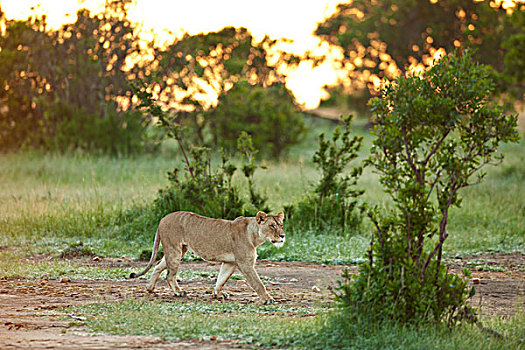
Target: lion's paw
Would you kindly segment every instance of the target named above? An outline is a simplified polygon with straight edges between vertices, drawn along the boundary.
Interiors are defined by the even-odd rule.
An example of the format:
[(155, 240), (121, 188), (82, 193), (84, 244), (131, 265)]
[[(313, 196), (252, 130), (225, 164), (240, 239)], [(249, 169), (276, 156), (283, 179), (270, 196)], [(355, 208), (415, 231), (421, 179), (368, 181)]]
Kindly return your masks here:
[(267, 299), (263, 301), (263, 304), (266, 305), (274, 304), (275, 302), (275, 300), (274, 299), (270, 297), (270, 298)]
[(221, 295), (217, 295), (214, 291), (212, 294), (212, 298), (216, 299), (220, 299), (224, 300), (229, 299), (229, 294), (228, 294), (224, 292), (221, 293)]

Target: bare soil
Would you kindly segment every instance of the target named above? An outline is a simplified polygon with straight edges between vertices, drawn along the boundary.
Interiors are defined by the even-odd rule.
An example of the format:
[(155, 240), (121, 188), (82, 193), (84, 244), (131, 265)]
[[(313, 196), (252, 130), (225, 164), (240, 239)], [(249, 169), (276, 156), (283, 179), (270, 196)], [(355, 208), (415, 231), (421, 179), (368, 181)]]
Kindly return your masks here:
[[(154, 295), (145, 292), (146, 280), (67, 280), (52, 280), (44, 278), (34, 280), (0, 280), (0, 349), (136, 349), (140, 348), (163, 349), (221, 349), (251, 347), (232, 341), (226, 342), (193, 340), (167, 341), (155, 337), (133, 336), (118, 336), (103, 334), (90, 334), (86, 329), (76, 326), (76, 319), (82, 320), (81, 316), (65, 314), (61, 307), (105, 301), (123, 300), (129, 298), (154, 298), (167, 302), (174, 299), (165, 282), (161, 280)], [(523, 312), (525, 299), (525, 254), (487, 254), (471, 258), (451, 259), (448, 263), (451, 271), (459, 273), (465, 268), (470, 269), (476, 282), (476, 294), (471, 302), (476, 307), (481, 306), (482, 315), (499, 315), (506, 318), (517, 312)], [(278, 303), (293, 306), (328, 304), (332, 302), (333, 297), (330, 289), (335, 286), (345, 268), (357, 274), (357, 266), (328, 265), (299, 262), (278, 262), (259, 260), (257, 266), (258, 273), (262, 276), (269, 291)], [(200, 274), (201, 278), (180, 282), (181, 286), (189, 295), (181, 300), (199, 300), (211, 302), (221, 302), (211, 298), (211, 292), (215, 281), (213, 277)], [(244, 281), (231, 280), (224, 286), (232, 301), (243, 303), (257, 302), (257, 296)], [(86, 258), (78, 260), (84, 266), (133, 267), (139, 270), (146, 264), (129, 261), (124, 258), (109, 258), (97, 259)], [(182, 263), (181, 270), (213, 271), (219, 268), (218, 264), (203, 262)]]

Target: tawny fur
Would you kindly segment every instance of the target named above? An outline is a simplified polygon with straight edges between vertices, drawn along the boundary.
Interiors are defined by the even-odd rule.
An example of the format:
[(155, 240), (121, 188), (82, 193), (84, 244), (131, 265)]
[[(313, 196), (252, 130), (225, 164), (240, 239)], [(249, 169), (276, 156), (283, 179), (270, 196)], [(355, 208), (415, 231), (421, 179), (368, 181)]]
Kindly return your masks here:
[(260, 299), (266, 303), (274, 301), (268, 294), (254, 267), (257, 256), (256, 248), (267, 240), (279, 247), (285, 243), (285, 235), (283, 229), (284, 214), (282, 212), (277, 215), (269, 215), (259, 211), (256, 217), (239, 217), (233, 221), (209, 218), (189, 212), (174, 212), (166, 216), (161, 220), (155, 237), (152, 255), (147, 267), (139, 274), (131, 274), (130, 278), (142, 276), (153, 266), (161, 243), (164, 251), (164, 257), (155, 267), (147, 287), (148, 291), (152, 292), (162, 271), (168, 268), (167, 281), (169, 286), (177, 296), (185, 295), (178, 284), (176, 278), (181, 259), (188, 250), (194, 254), (208, 261), (222, 262), (214, 292), (215, 297), (222, 297), (222, 288), (237, 267), (243, 273), (248, 283), (256, 292)]

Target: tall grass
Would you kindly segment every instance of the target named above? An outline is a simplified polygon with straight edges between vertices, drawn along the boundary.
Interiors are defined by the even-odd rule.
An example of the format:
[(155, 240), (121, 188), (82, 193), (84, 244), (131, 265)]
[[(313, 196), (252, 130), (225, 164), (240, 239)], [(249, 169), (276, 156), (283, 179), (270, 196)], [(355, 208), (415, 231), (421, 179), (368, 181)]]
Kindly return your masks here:
[[(156, 227), (141, 223), (138, 215), (134, 216), (132, 210), (130, 223), (124, 224), (117, 219), (131, 209), (146, 206), (155, 198), (158, 190), (168, 184), (166, 172), (176, 165), (182, 165), (176, 149), (168, 144), (160, 154), (123, 158), (115, 158), (82, 154), (57, 155), (32, 152), (0, 155), (0, 245), (5, 246), (32, 244), (50, 248), (81, 240), (97, 249), (97, 253), (116, 255), (125, 254), (138, 255), (141, 248), (149, 248)], [(525, 141), (518, 144), (506, 145), (501, 150), (508, 155), (501, 166), (487, 169), (488, 174), (485, 183), (465, 189), (462, 208), (452, 210), (449, 225), (450, 237), (444, 247), (449, 254), (467, 254), (485, 251), (525, 251), (525, 190), (523, 183), (525, 176)], [(318, 174), (311, 162), (311, 156), (317, 148), (316, 134), (321, 131), (330, 131), (334, 126), (329, 123), (315, 122), (304, 143), (292, 149), (288, 157), (278, 162), (262, 161), (268, 169), (256, 172), (255, 180), (259, 189), (269, 197), (269, 205), (275, 213), (301, 198), (318, 179)], [(266, 258), (331, 262), (347, 262), (359, 259), (366, 248), (366, 242), (373, 227), (366, 221), (358, 231), (344, 237), (327, 234), (321, 238), (317, 232), (298, 233), (291, 236), (283, 249), (262, 246), (261, 253)], [(388, 196), (383, 192), (372, 169), (366, 169), (358, 185), (365, 190), (363, 201), (385, 207), (391, 205)], [(365, 137), (360, 159), (365, 158), (372, 138), (357, 126), (357, 132)], [(238, 173), (233, 180), (246, 191), (245, 178)]]

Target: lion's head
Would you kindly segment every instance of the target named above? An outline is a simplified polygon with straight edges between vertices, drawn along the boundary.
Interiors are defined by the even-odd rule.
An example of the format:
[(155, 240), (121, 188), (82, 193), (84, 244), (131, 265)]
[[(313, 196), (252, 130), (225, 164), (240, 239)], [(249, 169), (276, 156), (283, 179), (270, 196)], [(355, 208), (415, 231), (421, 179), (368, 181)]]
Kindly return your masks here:
[(285, 234), (283, 228), (284, 213), (282, 212), (276, 215), (269, 215), (261, 211), (259, 211), (256, 216), (256, 220), (259, 228), (259, 234), (264, 237), (273, 244), (277, 247), (282, 247), (285, 242)]

